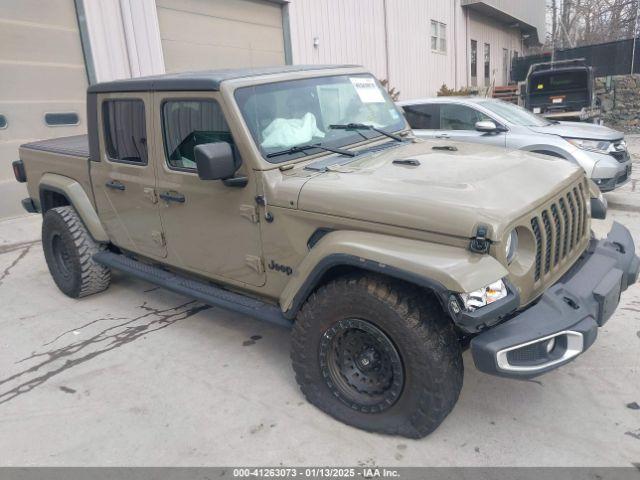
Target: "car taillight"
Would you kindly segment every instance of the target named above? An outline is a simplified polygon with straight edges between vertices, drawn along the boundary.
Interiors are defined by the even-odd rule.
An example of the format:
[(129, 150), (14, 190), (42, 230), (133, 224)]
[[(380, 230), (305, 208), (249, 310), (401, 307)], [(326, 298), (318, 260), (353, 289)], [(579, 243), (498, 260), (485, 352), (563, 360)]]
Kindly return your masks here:
[(12, 164), (14, 175), (17, 181), (23, 183), (27, 182), (25, 167), (24, 169), (24, 164), (22, 160), (17, 160), (12, 163)]

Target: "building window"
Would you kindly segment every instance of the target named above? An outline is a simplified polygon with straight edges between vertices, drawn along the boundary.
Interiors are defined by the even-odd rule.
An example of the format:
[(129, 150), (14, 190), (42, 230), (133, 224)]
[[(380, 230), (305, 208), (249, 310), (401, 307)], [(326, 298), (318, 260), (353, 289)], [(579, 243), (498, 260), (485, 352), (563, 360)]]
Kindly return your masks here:
[(510, 80), (510, 59), (509, 50), (503, 48), (503, 83), (504, 85), (508, 85)]
[(63, 113), (46, 113), (44, 117), (45, 122), (47, 126), (71, 126), (79, 124), (79, 117), (77, 113), (71, 112), (67, 112)]
[(102, 107), (104, 132), (105, 148), (110, 159), (118, 162), (145, 165), (147, 161), (147, 154), (145, 108), (142, 100), (134, 99), (132, 100), (109, 100), (104, 102)]
[(472, 86), (477, 86), (477, 75), (478, 53), (478, 45), (476, 40), (471, 40), (471, 68), (470, 66), (471, 82)]
[(0, 115), (0, 129), (4, 129), (7, 128), (7, 120), (5, 115), (1, 114)]
[(446, 24), (432, 20), (431, 21), (431, 50), (440, 53), (446, 53), (447, 49), (447, 40), (446, 38), (447, 28)]
[(213, 100), (170, 100), (163, 103), (162, 114), (164, 141), (167, 160), (169, 167), (173, 169), (187, 171), (196, 171), (196, 166), (194, 149), (197, 145), (209, 143), (224, 142), (233, 144), (233, 140), (222, 110), (217, 102)]
[(488, 86), (490, 82), (490, 61), (491, 55), (490, 44), (486, 43), (484, 45), (484, 78), (485, 86)]

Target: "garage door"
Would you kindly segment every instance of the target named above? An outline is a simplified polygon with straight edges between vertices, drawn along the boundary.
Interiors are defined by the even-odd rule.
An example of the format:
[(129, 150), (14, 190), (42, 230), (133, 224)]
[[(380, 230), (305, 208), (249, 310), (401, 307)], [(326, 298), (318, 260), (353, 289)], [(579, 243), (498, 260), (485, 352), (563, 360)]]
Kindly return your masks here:
[(22, 143), (32, 140), (77, 134), (85, 132), (85, 95), (87, 84), (83, 55), (73, 0), (2, 0), (0, 4), (0, 185), (13, 177), (10, 162), (18, 158), (17, 147)]
[(285, 63), (282, 9), (280, 4), (267, 1), (249, 0), (156, 0), (166, 72), (211, 69), (279, 65)]

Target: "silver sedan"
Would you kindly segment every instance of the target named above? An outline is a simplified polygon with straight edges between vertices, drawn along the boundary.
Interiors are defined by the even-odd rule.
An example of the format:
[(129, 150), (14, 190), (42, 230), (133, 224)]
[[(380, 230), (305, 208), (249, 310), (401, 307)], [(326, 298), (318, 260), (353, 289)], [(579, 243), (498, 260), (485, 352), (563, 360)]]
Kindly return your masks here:
[(410, 100), (399, 102), (410, 125), (418, 137), (434, 139), (449, 139), (459, 141), (479, 143), (529, 151), (563, 158), (580, 165), (599, 187), (601, 191), (610, 191), (629, 180), (632, 168), (623, 133), (603, 126), (577, 122), (561, 122), (548, 120), (510, 103), (482, 97), (440, 97), (426, 99)]

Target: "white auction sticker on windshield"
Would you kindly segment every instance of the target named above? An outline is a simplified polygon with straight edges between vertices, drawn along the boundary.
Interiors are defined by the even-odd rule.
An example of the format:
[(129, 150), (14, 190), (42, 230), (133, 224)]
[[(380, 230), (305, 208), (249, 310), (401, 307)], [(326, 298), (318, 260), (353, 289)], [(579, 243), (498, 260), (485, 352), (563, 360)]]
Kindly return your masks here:
[(351, 77), (350, 80), (354, 87), (360, 99), (364, 103), (384, 103), (385, 99), (373, 78), (359, 77)]

